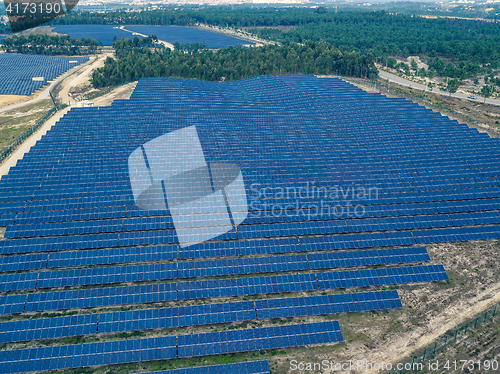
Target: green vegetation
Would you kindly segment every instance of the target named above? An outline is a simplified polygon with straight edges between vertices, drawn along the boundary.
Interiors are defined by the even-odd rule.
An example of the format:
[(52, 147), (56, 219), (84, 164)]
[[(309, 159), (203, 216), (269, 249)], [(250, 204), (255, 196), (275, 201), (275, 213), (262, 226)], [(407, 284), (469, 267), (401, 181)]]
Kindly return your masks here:
[[(431, 19), (407, 14), (390, 14), (384, 11), (335, 11), (326, 7), (312, 8), (288, 8), (272, 7), (260, 8), (238, 7), (234, 10), (229, 7), (192, 8), (137, 12), (75, 13), (53, 20), (52, 24), (139, 24), (193, 26), (201, 23), (220, 27), (239, 28), (246, 28), (259, 37), (279, 42), (288, 48), (293, 44), (298, 44), (326, 42), (330, 48), (336, 48), (344, 53), (353, 51), (391, 67), (401, 68), (407, 72), (422, 77), (433, 77), (437, 75), (461, 80), (485, 74), (494, 74), (494, 70), (500, 68), (500, 35), (497, 24), (470, 20), (445, 18)], [(417, 69), (416, 64), (407, 67), (397, 65), (396, 56), (405, 58), (411, 55), (417, 55), (430, 66), (426, 69)], [(237, 72), (242, 77), (253, 76), (243, 72)]]
[(336, 46), (346, 46), (353, 47), (360, 51), (373, 51), (374, 55), (385, 61), (388, 57), (397, 55), (405, 57), (412, 55), (426, 55), (431, 58), (439, 55), (458, 62), (467, 62), (471, 65), (466, 70), (478, 70), (478, 64), (487, 64), (493, 68), (498, 68), (500, 64), (500, 36), (497, 25), (489, 23), (462, 20), (442, 19), (429, 19), (405, 15), (396, 15), (383, 12), (347, 12), (345, 13), (330, 13), (305, 24), (300, 25), (287, 31), (266, 28), (255, 30), (258, 36), (284, 42), (302, 42), (306, 40), (317, 40), (322, 39), (331, 43)]
[(94, 71), (92, 79), (93, 86), (97, 88), (113, 85), (146, 77), (178, 77), (214, 81), (243, 79), (261, 75), (280, 74), (340, 74), (361, 77), (374, 77), (377, 73), (371, 53), (363, 54), (338, 49), (325, 42), (307, 42), (302, 45), (291, 44), (251, 48), (233, 47), (221, 49), (215, 52), (205, 49), (199, 50), (195, 47), (185, 46), (182, 50), (178, 44), (176, 50), (148, 48), (153, 39), (150, 37), (142, 39), (137, 38), (116, 40), (113, 45), (116, 51), (117, 59), (108, 58), (105, 62), (105, 66)]
[(2, 39), (1, 47), (5, 52), (10, 53), (35, 54), (40, 55), (72, 55), (81, 55), (94, 54), (102, 43), (93, 39), (87, 39), (83, 38), (77, 40), (65, 35), (59, 36), (52, 36), (41, 34), (30, 34), (27, 38), (23, 35), (19, 36), (15, 35), (11, 37)]

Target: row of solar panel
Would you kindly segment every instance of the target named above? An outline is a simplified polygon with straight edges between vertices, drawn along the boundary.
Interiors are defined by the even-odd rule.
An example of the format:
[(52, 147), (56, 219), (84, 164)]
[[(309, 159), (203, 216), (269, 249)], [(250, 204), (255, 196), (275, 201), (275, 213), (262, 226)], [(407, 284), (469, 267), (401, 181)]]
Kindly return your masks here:
[[(225, 260), (151, 264), (110, 267), (100, 267), (24, 273), (11, 273), (0, 275), (0, 291), (6, 291), (91, 285), (138, 282), (184, 278), (216, 277), (230, 275), (285, 272), (331, 268), (369, 266), (385, 264), (396, 264), (431, 261), (425, 248), (417, 248), (404, 248), (397, 250), (385, 250), (353, 252), (347, 254), (331, 253), (311, 255), (299, 255)], [(350, 257), (348, 261), (340, 259)]]
[(297, 346), (341, 342), (343, 338), (337, 321), (325, 322), (230, 331), (211, 333), (150, 338), (91, 343), (0, 351), (0, 372), (7, 373), (14, 373), (63, 369), (102, 365), (173, 359), (177, 357), (188, 357), (241, 352)]
[[(57, 279), (130, 273), (139, 273), (145, 270), (152, 271), (175, 271), (174, 278), (184, 278), (206, 276), (217, 276), (235, 274), (244, 274), (313, 269), (364, 266), (386, 264), (431, 261), (424, 247), (401, 248), (358, 251), (343, 251), (303, 255), (259, 257), (171, 263), (168, 268), (159, 268), (155, 269), (120, 267), (98, 268), (49, 272), (40, 272), (38, 288), (49, 279)], [(35, 254), (0, 257), (0, 272), (41, 269), (55, 267), (69, 267), (92, 266), (104, 264), (165, 261), (166, 260), (175, 260), (177, 246), (159, 246), (157, 247), (142, 247), (91, 251), (63, 252), (48, 254)], [(84, 284), (85, 280), (80, 280), (72, 285)]]
[(309, 273), (289, 275), (228, 279), (172, 283), (161, 283), (137, 286), (101, 288), (64, 291), (0, 296), (0, 313), (4, 314), (65, 309), (76, 309), (117, 305), (159, 302), (172, 300), (195, 299), (277, 293), (300, 292), (322, 289), (353, 287), (366, 287), (372, 285), (393, 285), (407, 283), (448, 280), (448, 277), (442, 265), (429, 265), (399, 268), (395, 268), (360, 271), (349, 271), (326, 273)]
[[(163, 230), (159, 231), (136, 232), (120, 234), (120, 238), (118, 242), (118, 234), (100, 234), (42, 238), (18, 239), (0, 241), (0, 254), (26, 253), (101, 248), (123, 246), (130, 246), (153, 245), (173, 243), (177, 241), (172, 233)], [(433, 239), (427, 242), (415, 241), (414, 237), (428, 235), (425, 233), (435, 233), (452, 231), (457, 229), (441, 229), (439, 230), (431, 230), (384, 232), (377, 232), (369, 234), (359, 234), (328, 236), (322, 237), (331, 241), (328, 248), (314, 250), (350, 249), (408, 245), (431, 243)], [(499, 233), (495, 226), (486, 226), (482, 227), (468, 227), (459, 229), (475, 234), (476, 240), (498, 238)], [(219, 239), (235, 239), (236, 232), (232, 231), (217, 238)], [(317, 237), (302, 237), (301, 242), (308, 243), (310, 239), (317, 241)], [(191, 238), (194, 242), (202, 239), (194, 236)], [(434, 242), (440, 242), (437, 236)], [(454, 241), (463, 239), (456, 238)]]
[[(366, 177), (360, 177), (362, 181), (357, 188), (362, 189), (369, 185), (376, 191), (369, 195), (328, 197), (320, 196), (308, 198), (297, 197), (283, 198), (263, 198), (248, 196), (249, 210), (257, 216), (275, 216), (286, 218), (293, 218), (298, 221), (311, 216), (316, 219), (355, 218), (362, 218), (392, 216), (396, 211), (403, 215), (413, 215), (447, 213), (455, 213), (446, 210), (449, 201), (473, 200), (468, 203), (480, 210), (484, 210), (481, 204), (473, 205), (477, 199), (492, 199), (500, 197), (500, 187), (493, 187), (415, 192), (403, 192), (389, 193), (383, 192), (387, 187), (366, 181)], [(143, 213), (134, 206), (127, 186), (127, 191), (120, 192), (113, 188), (96, 196), (72, 196), (56, 197), (55, 191), (50, 191), (51, 200), (33, 200), (32, 193), (16, 193), (11, 186), (8, 190), (3, 188), (0, 206), (4, 205), (2, 214), (17, 214), (16, 222), (22, 224), (106, 218), (103, 214), (92, 214), (106, 209), (112, 213), (108, 218), (132, 217), (149, 215), (153, 212)], [(25, 228), (32, 236), (55, 235), (62, 229), (55, 225), (29, 226)], [(141, 229), (142, 225), (130, 220), (125, 220), (124, 231)], [(82, 223), (78, 226), (69, 225), (66, 229), (75, 231), (90, 230), (87, 223)], [(356, 189), (352, 185), (356, 180), (339, 177), (346, 185), (345, 190)], [(267, 189), (266, 185), (279, 184), (279, 178), (274, 174), (262, 188)], [(295, 180), (286, 182), (287, 188), (300, 188)], [(336, 215), (323, 217), (318, 214), (318, 207), (321, 213), (331, 212)], [(356, 214), (347, 215), (349, 206), (353, 210), (357, 207)], [(221, 212), (220, 207), (211, 207), (214, 213)], [(297, 203), (302, 208), (294, 215), (292, 210), (297, 209)], [(160, 211), (154, 215), (165, 215), (167, 211)], [(342, 183), (332, 184), (342, 190)], [(280, 211), (282, 215), (267, 213), (273, 211)], [(245, 176), (247, 185), (252, 181), (249, 177)], [(20, 203), (24, 206), (17, 206), (11, 203)], [(310, 214), (304, 214), (304, 210), (310, 210)], [(358, 209), (364, 209), (361, 216)], [(109, 224), (115, 230), (116, 224)], [(68, 190), (64, 185), (61, 189)]]
[[(71, 68), (88, 60), (88, 57), (53, 57), (32, 55), (14, 54), (0, 54), (0, 94), (17, 95), (30, 95), (49, 81), (55, 78)], [(31, 78), (42, 78), (42, 81), (35, 81)]]
[(300, 316), (308, 316), (402, 308), (401, 302), (396, 291), (378, 291), (361, 293), (304, 297), (287, 299), (277, 299), (201, 305), (181, 307), (137, 310), (125, 312), (116, 312), (25, 320), (0, 323), (0, 343), (6, 343), (87, 335), (99, 333), (116, 333), (121, 332), (214, 324)]
[[(268, 211), (273, 207), (279, 207), (282, 212), (298, 206), (303, 206), (307, 203), (312, 207), (332, 208), (337, 207), (339, 217), (346, 218), (351, 216), (341, 215), (343, 208), (361, 205), (366, 207), (379, 206), (386, 204), (403, 204), (411, 202), (415, 203), (457, 201), (465, 200), (488, 199), (500, 197), (500, 190), (499, 186), (478, 188), (441, 190), (418, 192), (391, 191), (387, 185), (378, 185), (376, 181), (372, 183), (363, 176), (356, 178), (351, 178), (347, 176), (338, 176), (337, 179), (319, 180), (318, 184), (324, 186), (334, 186), (338, 188), (345, 184), (348, 193), (353, 184), (357, 184), (359, 190), (368, 186), (374, 190), (373, 197), (365, 196), (322, 196), (306, 199), (298, 197), (284, 198), (269, 198), (265, 199), (249, 197), (249, 211), (260, 212)], [(133, 217), (141, 214), (135, 209), (125, 210), (128, 204), (134, 204), (129, 201), (130, 193), (128, 187), (122, 191), (112, 186), (99, 192), (92, 188), (87, 192), (82, 192), (83, 187), (74, 187), (80, 192), (71, 194), (65, 184), (57, 187), (65, 193), (52, 190), (46, 192), (49, 199), (38, 200), (44, 196), (35, 196), (29, 192), (16, 193), (12, 191), (13, 187), (3, 189), (0, 203), (19, 202), (27, 202), (26, 207), (3, 207), (3, 214), (18, 214), (17, 218), (21, 224), (25, 221), (46, 222), (36, 218), (36, 213), (45, 212), (62, 211), (55, 214), (63, 216), (60, 220), (68, 219), (66, 210), (111, 207), (121, 208), (122, 212), (120, 217)], [(410, 207), (402, 212), (406, 215), (449, 213), (438, 206), (420, 214), (418, 210), (420, 206), (416, 205), (414, 210)], [(280, 184), (280, 178), (275, 175), (264, 179), (259, 179), (259, 184), (263, 185)], [(31, 234), (50, 235), (58, 229), (49, 226), (40, 231)], [(362, 217), (374, 217), (388, 215), (392, 212), (381, 211), (372, 213), (378, 215), (365, 215)], [(298, 189), (295, 185), (299, 179), (299, 175), (295, 175), (295, 180), (286, 182), (287, 187), (293, 186)], [(109, 199), (96, 202), (95, 198), (115, 196), (120, 200)], [(67, 228), (77, 232), (88, 228), (84, 225), (80, 228)], [(137, 225), (130, 224), (124, 229), (131, 230), (137, 229)], [(252, 178), (245, 176), (246, 183), (252, 184)], [(220, 212), (219, 208), (213, 207), (213, 212)]]

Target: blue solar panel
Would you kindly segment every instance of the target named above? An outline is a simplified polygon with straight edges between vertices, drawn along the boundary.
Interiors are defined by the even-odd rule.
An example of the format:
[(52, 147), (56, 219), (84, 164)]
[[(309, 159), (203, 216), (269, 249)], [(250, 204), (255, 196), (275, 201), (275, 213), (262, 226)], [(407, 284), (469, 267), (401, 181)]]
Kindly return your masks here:
[(296, 255), (294, 256), (282, 256), (264, 257), (240, 259), (233, 259), (206, 261), (179, 262), (178, 278), (204, 277), (243, 274), (261, 273), (272, 272), (281, 272), (303, 270), (309, 269), (306, 255)]
[(176, 336), (171, 336), (140, 339), (120, 340), (111, 341), (47, 347), (0, 351), (0, 373), (15, 373), (76, 368), (81, 367), (103, 365), (111, 363), (129, 363), (165, 359), (171, 359), (176, 357)]
[(161, 40), (174, 44), (176, 42), (181, 43), (205, 43), (207, 48), (215, 49), (218, 48), (224, 48), (230, 46), (245, 44), (254, 44), (254, 43), (222, 34), (188, 27), (170, 26), (141, 26), (133, 25), (131, 26), (126, 26), (126, 29), (141, 33), (147, 35), (156, 35)]
[(47, 265), (48, 268), (66, 267), (75, 267), (97, 265), (123, 263), (129, 263), (150, 262), (163, 261), (177, 259), (177, 245), (138, 247), (122, 248), (115, 248), (99, 250), (76, 251), (72, 251), (51, 253)]
[(307, 297), (260, 300), (256, 300), (257, 319), (262, 319), (281, 318), (303, 316), (354, 312), (389, 309), (402, 308), (402, 304), (396, 291), (379, 291), (377, 292), (372, 292), (332, 295), (313, 296)]
[(347, 267), (364, 266), (417, 262), (431, 261), (430, 257), (424, 247), (411, 247), (407, 248), (387, 249), (379, 250), (375, 250), (336, 252), (312, 254), (307, 255), (309, 265), (311, 269), (337, 268)]
[[(129, 100), (116, 100), (110, 107), (71, 109), (0, 181), (0, 224), (9, 224), (0, 246), (0, 288), (6, 292), (47, 287), (47, 292), (34, 291), (26, 295), (9, 295), (0, 297), (0, 313), (7, 314), (126, 305), (182, 300), (292, 292), (334, 288), (359, 287), (448, 280), (442, 266), (433, 265), (314, 273), (310, 270), (429, 262), (428, 252), (414, 244), (445, 241), (499, 238), (500, 187), (497, 183), (500, 147), (499, 141), (410, 102), (366, 93), (338, 79), (319, 79), (312, 76), (281, 76), (222, 83), (171, 79), (141, 79)], [(200, 204), (142, 209), (136, 201), (128, 161), (131, 154), (161, 136), (190, 127), (194, 123), (206, 164), (234, 164), (240, 169), (246, 192), (224, 197), (227, 204), (212, 202), (203, 212)], [(401, 305), (394, 292), (371, 298), (384, 292), (349, 295), (326, 295), (268, 301), (244, 302), (106, 313), (99, 314), (99, 329), (101, 333), (201, 325), (248, 320), (395, 308)], [(183, 351), (186, 356), (257, 349), (256, 338), (243, 344), (232, 341), (213, 346), (193, 347)], [(11, 340), (36, 339), (51, 328), (32, 328), (30, 320), (13, 323)], [(58, 331), (58, 337), (79, 335), (76, 322)], [(290, 274), (223, 279), (216, 277), (269, 272)], [(106, 284), (150, 281), (154, 284), (101, 287)], [(100, 364), (91, 357), (91, 363), (80, 357), (72, 364), (82, 366)], [(289, 345), (290, 338), (271, 340), (280, 347)], [(106, 357), (107, 362), (118, 362), (120, 355)], [(212, 229), (219, 233), (207, 239), (204, 235)], [(171, 192), (163, 182), (163, 199)], [(321, 339), (311, 338), (307, 344), (321, 343)], [(64, 291), (57, 288), (65, 286), (79, 288)], [(189, 239), (181, 241), (183, 229)], [(293, 344), (300, 345), (299, 338), (293, 337)], [(158, 282), (181, 278), (168, 284)], [(274, 346), (267, 340), (264, 349)], [(212, 172), (210, 184), (217, 181)], [(100, 288), (84, 289), (91, 284)]]
[(47, 263), (48, 255), (46, 254), (35, 254), (33, 255), (26, 255), (16, 256), (0, 257), (0, 272), (14, 271), (31, 270), (45, 268)]
[(22, 294), (18, 295), (14, 295), (0, 296), (0, 314), (22, 313), (25, 307), (27, 296), (28, 295)]
[(426, 266), (419, 266), (395, 268), (389, 268), (349, 271), (343, 271), (324, 273), (317, 273), (318, 279), (319, 289), (343, 288), (358, 287), (399, 284), (419, 282), (440, 281), (449, 279), (442, 265), (428, 265)]
[(116, 287), (93, 289), (85, 289), (55, 292), (33, 293), (27, 295), (19, 295), (24, 297), (26, 304), (25, 312), (29, 312), (64, 309), (75, 309), (115, 305), (157, 302), (173, 300), (177, 300), (177, 288), (175, 283), (161, 283), (136, 286), (122, 287)]
[(4, 322), (0, 323), (0, 343), (27, 341), (42, 339), (49, 339), (73, 336), (94, 334), (97, 333), (97, 327), (98, 315), (94, 314), (80, 315), (64, 317), (48, 318), (44, 318), (21, 321)]
[(457, 228), (433, 230), (423, 230), (414, 232), (415, 238), (418, 244), (429, 243), (443, 242), (466, 241), (475, 240), (496, 239), (500, 239), (500, 226), (485, 226), (483, 227), (473, 227)]
[(229, 242), (221, 242), (196, 244), (179, 250), (179, 258), (183, 259), (209, 257), (243, 256), (247, 255), (297, 252), (301, 251), (299, 243), (297, 239), (275, 239), (273, 240), (260, 240)]
[(255, 310), (255, 306), (253, 302), (236, 302), (232, 303), (199, 305), (180, 307), (153, 309), (139, 310), (127, 312), (120, 312), (102, 313), (99, 317), (99, 333), (105, 333), (148, 329), (165, 328), (172, 328), (184, 326), (191, 326), (209, 324), (247, 321), (256, 319)]
[[(17, 54), (0, 54), (0, 95), (30, 95), (47, 84), (47, 82), (54, 79), (68, 70), (88, 60), (88, 57), (54, 57), (33, 55)], [(34, 80), (31, 78), (41, 78), (41, 80)]]
[(141, 37), (138, 35), (133, 35), (133, 33), (122, 30), (117, 26), (111, 25), (58, 25), (54, 27), (53, 31), (59, 34), (66, 34), (73, 38), (77, 39), (86, 38), (98, 40), (105, 46), (111, 46), (113, 43), (113, 39), (115, 36), (119, 39), (132, 39), (135, 37)]
[(187, 335), (180, 335), (178, 338), (178, 358), (188, 357), (212, 355), (241, 352), (316, 344), (339, 342), (344, 341), (337, 321), (326, 322), (258, 328), (242, 330), (232, 330), (221, 332)]
[(38, 278), (37, 288), (52, 288), (59, 287), (117, 283), (175, 279), (177, 275), (177, 264), (173, 263), (164, 263), (160, 264), (153, 264), (111, 267), (62, 270), (40, 272)]
[(317, 283), (314, 274), (294, 274), (287, 275), (259, 277), (201, 281), (185, 282), (178, 282), (178, 296), (179, 300), (186, 299), (195, 299), (219, 297), (239, 296), (266, 293), (276, 293), (317, 290)]

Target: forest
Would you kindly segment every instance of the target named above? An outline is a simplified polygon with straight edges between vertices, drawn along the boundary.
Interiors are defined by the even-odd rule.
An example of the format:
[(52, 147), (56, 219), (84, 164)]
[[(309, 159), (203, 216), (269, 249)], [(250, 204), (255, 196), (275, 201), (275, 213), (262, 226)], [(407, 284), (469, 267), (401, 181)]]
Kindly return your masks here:
[(172, 51), (164, 48), (150, 48), (152, 38), (115, 40), (113, 46), (116, 51), (116, 60), (110, 57), (105, 62), (105, 66), (94, 71), (92, 79), (93, 86), (97, 88), (114, 85), (147, 77), (172, 77), (198, 79), (212, 81), (231, 81), (263, 75), (280, 74), (340, 74), (361, 77), (375, 77), (378, 72), (374, 65), (374, 57), (369, 53), (362, 54), (358, 52), (338, 49), (323, 41), (314, 42), (308, 41), (301, 45), (290, 43), (279, 46), (269, 46), (252, 48), (230, 47), (217, 50), (198, 49), (200, 45), (176, 45), (176, 49)]
[(78, 39), (73, 39), (66, 35), (57, 36), (53, 36), (41, 34), (31, 34), (27, 37), (14, 35), (11, 37), (3, 38), (1, 42), (1, 49), (8, 53), (17, 53), (56, 56), (61, 55), (69, 56), (94, 54), (102, 43), (93, 39), (88, 39), (84, 38)]
[[(302, 43), (307, 40), (316, 41), (324, 40), (337, 48), (345, 48), (364, 53), (371, 52), (379, 60), (385, 62), (389, 56), (398, 56), (421, 55), (430, 58), (440, 57), (455, 66), (462, 62), (466, 64), (465, 75), (472, 75), (480, 64), (496, 70), (500, 65), (500, 35), (497, 24), (486, 22), (458, 19), (430, 19), (417, 16), (401, 14), (390, 14), (383, 11), (369, 12), (346, 12), (324, 7), (312, 8), (238, 8), (233, 10), (229, 7), (208, 7), (177, 10), (146, 11), (135, 13), (120, 12), (98, 13), (74, 13), (54, 20), (52, 24), (136, 24), (189, 26), (200, 23), (224, 27), (245, 27), (260, 37), (281, 42)], [(450, 73), (450, 67), (442, 73), (451, 77), (464, 77), (464, 71)]]

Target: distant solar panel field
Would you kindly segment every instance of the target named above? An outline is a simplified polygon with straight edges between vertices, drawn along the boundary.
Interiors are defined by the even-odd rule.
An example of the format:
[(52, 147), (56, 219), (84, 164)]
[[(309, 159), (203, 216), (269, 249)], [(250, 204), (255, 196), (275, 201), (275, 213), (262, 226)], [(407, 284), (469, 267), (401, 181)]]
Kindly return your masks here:
[(0, 54), (0, 95), (30, 95), (47, 84), (47, 82), (54, 79), (74, 67), (89, 60), (88, 57), (54, 57), (34, 55), (12, 54)]
[(53, 31), (59, 34), (64, 34), (68, 35), (72, 38), (78, 39), (85, 38), (101, 41), (104, 46), (113, 46), (113, 39), (115, 36), (119, 39), (132, 39), (135, 37), (141, 37), (130, 32), (119, 29), (119, 26), (111, 25), (58, 25), (53, 28)]
[[(449, 280), (446, 269), (432, 259), (423, 244), (500, 238), (499, 211), (500, 141), (407, 100), (370, 94), (337, 78), (322, 79), (311, 76), (270, 76), (226, 83), (160, 78), (140, 80), (129, 100), (118, 100), (108, 107), (71, 109), (0, 181), (0, 224), (7, 227), (0, 245), (0, 314), (6, 318), (16, 313), (17, 319), (0, 322), (0, 343), (9, 345), (0, 355), (0, 372), (47, 370), (198, 357), (343, 342), (342, 323), (331, 321), (300, 323), (295, 318), (404, 308), (397, 291), (387, 287)], [(270, 326), (182, 333), (176, 329), (257, 322)], [(140, 333), (156, 329), (155, 337), (108, 339), (106, 334)], [(63, 344), (69, 337), (99, 335), (102, 341), (79, 344)], [(51, 347), (16, 347), (28, 341), (54, 339)], [(267, 365), (251, 364), (248, 372), (267, 372)], [(76, 314), (69, 316), (41, 317), (57, 311)], [(41, 318), (29, 319), (25, 313), (40, 314)], [(277, 323), (275, 318), (292, 318), (286, 323)], [(33, 362), (24, 362), (23, 357), (37, 357)]]
[(194, 28), (174, 26), (150, 26), (134, 25), (132, 26), (126, 26), (127, 29), (146, 35), (151, 35), (155, 34), (159, 39), (173, 44), (174, 42), (185, 43), (205, 43), (208, 48), (215, 49), (244, 44), (254, 44), (251, 42), (247, 41), (222, 34)]

